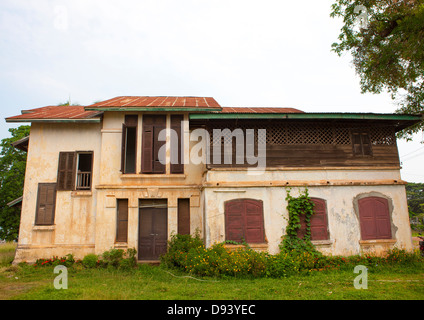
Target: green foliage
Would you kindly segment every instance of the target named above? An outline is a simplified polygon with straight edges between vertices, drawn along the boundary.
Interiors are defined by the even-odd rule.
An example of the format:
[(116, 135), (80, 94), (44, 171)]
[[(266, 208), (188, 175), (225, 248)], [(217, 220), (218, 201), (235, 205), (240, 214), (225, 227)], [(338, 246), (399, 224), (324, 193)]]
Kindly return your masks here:
[(424, 260), (418, 252), (409, 252), (396, 248), (388, 251), (385, 256), (362, 255), (348, 257), (336, 256), (325, 256), (314, 250), (283, 250), (279, 253), (274, 255), (263, 252), (257, 252), (248, 248), (242, 248), (234, 249), (226, 248), (224, 243), (218, 243), (206, 249), (198, 235), (193, 237), (189, 235), (174, 235), (169, 243), (168, 252), (161, 259), (163, 266), (199, 276), (255, 278), (262, 277), (278, 278), (329, 270), (352, 270), (357, 265), (363, 265), (373, 268), (386, 268), (391, 265), (401, 268), (411, 265), (419, 266)]
[[(280, 250), (284, 253), (297, 254), (302, 254), (306, 252), (316, 256), (321, 255), (313, 245), (311, 241), (310, 220), (314, 212), (314, 205), (309, 196), (307, 187), (303, 192), (300, 191), (298, 197), (293, 197), (290, 193), (291, 189), (287, 187), (286, 192), (287, 209), (289, 215), (288, 224), (286, 228), (286, 233), (280, 246)], [(299, 230), (301, 227), (300, 221), (303, 214), (305, 218), (306, 229), (303, 237), (299, 237)]]
[(10, 241), (17, 239), (19, 230), (20, 214), (20, 207), (10, 207), (6, 204), (20, 197), (23, 193), (23, 189), (27, 155), (26, 152), (17, 149), (12, 146), (11, 143), (28, 136), (30, 131), (30, 126), (19, 126), (21, 127), (8, 129), (12, 136), (10, 138), (6, 138), (1, 141), (0, 162), (0, 239), (4, 239)]
[(87, 254), (82, 260), (82, 265), (87, 268), (93, 268), (97, 267), (98, 261), (98, 256), (94, 254)]
[(424, 213), (424, 183), (409, 183), (404, 187), (406, 187), (406, 191), (409, 211), (411, 217)]
[[(424, 46), (422, 42), (424, 35), (424, 0), (406, 1), (371, 0), (336, 0), (332, 7), (331, 17), (342, 17), (344, 25), (338, 38), (339, 42), (332, 44), (333, 51), (340, 55), (348, 51), (353, 56), (353, 64), (360, 79), (360, 84), (362, 92), (380, 93), (384, 90), (391, 93), (393, 99), (398, 101), (399, 108), (396, 112), (403, 113), (422, 113), (424, 109)], [(422, 122), (401, 132), (398, 137), (410, 139), (412, 134), (423, 129), (424, 125)], [(368, 18), (368, 25), (360, 27), (358, 20), (360, 16)], [(362, 6), (362, 11), (354, 9)]]
[(136, 249), (130, 248), (126, 250), (113, 248), (105, 252), (100, 256), (93, 254), (88, 254), (81, 260), (75, 260), (72, 254), (68, 254), (67, 256), (60, 258), (56, 256), (50, 259), (38, 259), (34, 265), (35, 266), (49, 266), (64, 265), (68, 267), (75, 265), (83, 266), (85, 268), (94, 268), (98, 267), (115, 269), (126, 270), (134, 269), (137, 265), (136, 253), (137, 253)]

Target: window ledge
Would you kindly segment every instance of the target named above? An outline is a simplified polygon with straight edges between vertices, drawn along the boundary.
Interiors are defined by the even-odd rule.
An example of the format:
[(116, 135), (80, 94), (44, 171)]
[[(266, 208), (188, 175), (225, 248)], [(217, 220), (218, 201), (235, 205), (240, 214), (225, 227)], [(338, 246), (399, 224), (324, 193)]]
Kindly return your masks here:
[(335, 240), (314, 240), (312, 241), (311, 241), (313, 245), (321, 247), (322, 246), (329, 246), (333, 245), (334, 241)]
[(77, 191), (72, 191), (71, 194), (72, 197), (88, 197), (92, 196), (92, 191), (84, 190), (75, 190)]
[(388, 244), (388, 245), (396, 243), (396, 240), (394, 239), (377, 239), (373, 240), (360, 240), (359, 243), (361, 245), (381, 245)]
[[(252, 244), (248, 244), (250, 248), (256, 251), (267, 251), (268, 249), (268, 243), (254, 243)], [(230, 249), (230, 250), (234, 250), (242, 248), (246, 248), (246, 246), (242, 244), (224, 244), (224, 247)]]
[(33, 225), (33, 226), (32, 230), (35, 231), (51, 231), (55, 230), (55, 225)]

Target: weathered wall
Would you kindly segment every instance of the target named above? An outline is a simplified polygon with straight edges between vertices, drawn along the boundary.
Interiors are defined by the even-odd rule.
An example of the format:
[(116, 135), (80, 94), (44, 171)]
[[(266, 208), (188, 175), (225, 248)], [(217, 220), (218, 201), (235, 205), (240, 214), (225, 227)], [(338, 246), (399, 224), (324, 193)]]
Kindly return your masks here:
[(57, 179), (59, 151), (94, 151), (94, 160), (93, 185), (98, 184), (98, 170), (100, 162), (100, 124), (70, 124), (64, 123), (48, 124), (32, 123), (27, 161), (18, 248), (15, 259), (16, 263), (23, 260), (30, 261), (43, 257), (49, 258), (53, 255), (63, 255), (73, 252), (77, 252), (81, 255), (94, 251), (95, 213), (95, 188), (91, 191), (57, 191), (55, 217), (55, 224), (51, 226), (34, 226), (35, 220), (37, 197), (38, 183), (48, 182), (55, 183)]
[[(308, 189), (310, 196), (326, 200), (328, 217), (329, 241), (315, 241), (317, 248), (326, 254), (341, 255), (347, 255), (358, 254), (362, 252), (374, 252), (379, 253), (394, 246), (408, 250), (412, 249), (411, 234), (409, 223), (405, 189), (403, 185), (393, 182), (399, 180), (399, 170), (325, 170), (321, 171), (305, 170), (299, 170), (287, 171), (279, 171), (267, 172), (259, 176), (249, 175), (242, 171), (210, 171), (207, 175), (207, 186), (204, 191), (205, 203), (205, 237), (207, 246), (225, 240), (225, 226), (224, 205), (225, 201), (240, 198), (249, 198), (263, 201), (265, 234), (267, 243), (263, 246), (256, 246), (261, 250), (268, 249), (270, 253), (277, 253), (287, 225), (288, 214), (285, 187), (292, 186), (291, 195), (296, 196), (303, 188), (305, 180), (309, 183)], [(374, 196), (376, 195), (387, 198), (392, 209), (391, 214), (392, 232), (393, 240), (384, 240), (362, 241), (360, 234), (359, 216), (356, 203), (357, 199), (363, 196)], [(356, 185), (350, 185), (350, 181), (356, 181)]]

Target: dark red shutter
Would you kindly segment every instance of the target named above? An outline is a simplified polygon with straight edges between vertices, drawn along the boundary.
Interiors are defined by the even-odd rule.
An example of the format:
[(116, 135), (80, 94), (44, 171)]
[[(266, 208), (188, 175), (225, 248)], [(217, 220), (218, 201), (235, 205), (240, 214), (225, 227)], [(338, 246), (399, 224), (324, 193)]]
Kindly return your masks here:
[(178, 155), (178, 163), (172, 163), (172, 161), (171, 162), (170, 169), (171, 173), (183, 173), (184, 171), (184, 167), (182, 159), (183, 149), (182, 138), (182, 134), (183, 116), (181, 115), (175, 115), (171, 116), (171, 129), (176, 133), (177, 137), (177, 141), (175, 141), (171, 136), (171, 146), (170, 144), (171, 151), (171, 155), (175, 154), (174, 153)]
[(76, 152), (60, 152), (59, 155), (58, 171), (57, 182), (57, 190), (64, 190), (69, 191), (75, 189), (76, 171)]
[(314, 213), (311, 218), (311, 240), (329, 240), (328, 231), (328, 226), (327, 217), (326, 204), (325, 200), (316, 198), (312, 198), (311, 200), (314, 204)]
[(264, 243), (263, 206), (261, 201), (250, 199), (238, 199), (236, 200), (232, 200), (225, 203), (226, 240), (241, 241), (245, 240), (248, 243)]
[(244, 201), (245, 207), (245, 239), (247, 243), (264, 243), (264, 233), (263, 218), (263, 214), (262, 201), (252, 200), (249, 199)]
[(37, 203), (36, 212), (36, 216), (35, 225), (50, 225), (54, 224), (55, 207), (56, 195), (56, 183), (39, 183), (38, 186)]
[(166, 169), (165, 164), (160, 163), (159, 158), (159, 150), (167, 141), (159, 141), (158, 137), (161, 130), (166, 129), (166, 116), (145, 115), (143, 118), (143, 124), (142, 147), (142, 173), (165, 173)]
[(367, 197), (359, 200), (358, 202), (360, 222), (361, 232), (361, 236), (363, 240), (384, 239), (392, 239), (389, 208), (387, 199), (379, 197)]

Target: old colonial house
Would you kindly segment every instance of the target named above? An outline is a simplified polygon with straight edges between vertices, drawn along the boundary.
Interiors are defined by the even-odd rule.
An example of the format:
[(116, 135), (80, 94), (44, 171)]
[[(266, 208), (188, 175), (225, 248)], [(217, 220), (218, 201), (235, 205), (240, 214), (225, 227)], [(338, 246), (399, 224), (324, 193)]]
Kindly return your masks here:
[(156, 260), (167, 248), (167, 242), (174, 233), (200, 233), (207, 246), (227, 240), (246, 241), (252, 248), (277, 253), (287, 225), (286, 188), (291, 187), (292, 196), (307, 187), (315, 207), (311, 228), (312, 240), (318, 249), (327, 254), (348, 255), (371, 251), (381, 251), (395, 246), (410, 250), (412, 246), (405, 189), (400, 173), (400, 165), (395, 133), (421, 120), (421, 116), (411, 115), (360, 113), (306, 113), (292, 108), (240, 108), (222, 107), (211, 97), (139, 97), (123, 96), (86, 106), (50, 106), (24, 111), (19, 115), (6, 118), (7, 122), (31, 122), (30, 138), (15, 146), (28, 149), (19, 239), (15, 262), (71, 253), (80, 258), (89, 253), (100, 254), (112, 248), (137, 248), (139, 260)]

